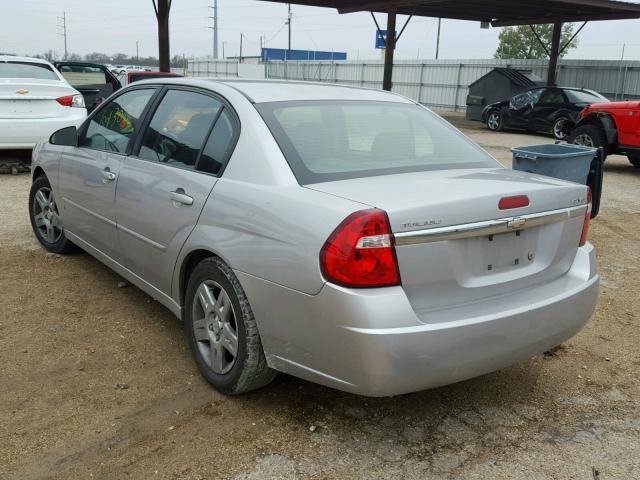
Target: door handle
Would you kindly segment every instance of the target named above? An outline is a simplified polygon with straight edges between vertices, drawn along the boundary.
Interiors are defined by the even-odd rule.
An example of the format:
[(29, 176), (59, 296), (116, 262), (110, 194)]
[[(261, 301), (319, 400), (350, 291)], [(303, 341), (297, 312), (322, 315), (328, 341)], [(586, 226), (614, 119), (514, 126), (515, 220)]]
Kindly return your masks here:
[(106, 167), (101, 173), (102, 176), (105, 181), (113, 181), (117, 178), (116, 174), (110, 171), (109, 167)]
[(184, 189), (179, 188), (174, 191), (171, 191), (170, 193), (172, 201), (186, 205), (193, 205), (193, 198), (185, 193)]

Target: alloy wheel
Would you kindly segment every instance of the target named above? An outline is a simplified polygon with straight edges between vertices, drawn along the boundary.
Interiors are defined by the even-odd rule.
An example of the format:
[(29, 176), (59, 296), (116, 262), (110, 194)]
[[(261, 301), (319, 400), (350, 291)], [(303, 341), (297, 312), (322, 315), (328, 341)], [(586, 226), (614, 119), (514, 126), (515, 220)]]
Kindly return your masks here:
[(192, 316), (194, 326), (193, 330), (198, 349), (202, 358), (209, 368), (217, 374), (226, 374), (233, 368), (238, 354), (238, 332), (235, 313), (231, 299), (223, 287), (213, 280), (206, 280), (199, 285), (194, 297)]
[(36, 193), (34, 197), (32, 207), (35, 224), (39, 234), (47, 243), (52, 244), (56, 243), (61, 237), (63, 233), (60, 223), (59, 215), (53, 194), (50, 188), (46, 187), (42, 187)]
[(583, 133), (576, 136), (573, 143), (577, 145), (580, 145), (590, 147), (594, 147), (594, 142), (591, 136)]
[(566, 119), (560, 119), (554, 123), (553, 132), (556, 139), (562, 140), (566, 138), (567, 134), (564, 129), (566, 123)]
[(492, 112), (489, 116), (487, 122), (488, 127), (492, 130), (497, 130), (499, 126), (500, 122), (500, 117), (498, 113), (494, 112)]

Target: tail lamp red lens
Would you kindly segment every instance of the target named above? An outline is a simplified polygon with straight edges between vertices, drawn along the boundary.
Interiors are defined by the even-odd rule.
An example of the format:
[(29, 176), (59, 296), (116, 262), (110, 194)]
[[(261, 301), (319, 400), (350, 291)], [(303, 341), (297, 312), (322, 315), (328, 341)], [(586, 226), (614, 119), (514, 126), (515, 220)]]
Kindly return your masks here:
[(528, 206), (530, 202), (528, 196), (524, 195), (520, 195), (516, 196), (504, 197), (499, 200), (498, 208), (501, 210), (520, 208)]
[(56, 99), (59, 104), (66, 107), (76, 107), (81, 108), (85, 107), (84, 99), (82, 95), (70, 95), (66, 96), (63, 96)]
[(395, 248), (395, 242), (386, 212), (378, 209), (370, 209), (356, 212), (348, 216), (332, 233), (322, 248), (320, 254), (320, 267), (325, 278), (330, 282), (341, 286), (358, 288), (396, 286), (400, 284), (400, 277)]
[(587, 200), (587, 209), (585, 213), (584, 221), (579, 246), (582, 246), (586, 244), (590, 224), (590, 220), (592, 211), (592, 192), (590, 187), (588, 187)]

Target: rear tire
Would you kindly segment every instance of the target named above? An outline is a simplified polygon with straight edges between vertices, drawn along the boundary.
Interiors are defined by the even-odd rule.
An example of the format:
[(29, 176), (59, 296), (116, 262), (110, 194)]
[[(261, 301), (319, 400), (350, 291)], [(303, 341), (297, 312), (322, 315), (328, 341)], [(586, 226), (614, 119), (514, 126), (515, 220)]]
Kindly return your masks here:
[(209, 257), (200, 262), (191, 273), (186, 290), (186, 296), (184, 322), (185, 330), (194, 359), (201, 374), (216, 390), (228, 395), (239, 395), (266, 386), (275, 378), (277, 372), (268, 367), (262, 346), (256, 322), (248, 300), (237, 278), (231, 269), (217, 257)]
[(29, 202), (29, 216), (32, 228), (36, 237), (42, 246), (48, 251), (59, 254), (67, 254), (77, 250), (77, 248), (71, 241), (66, 238), (60, 219), (58, 209), (50, 183), (45, 175), (41, 175), (34, 180), (30, 189)]
[(628, 154), (627, 156), (630, 163), (634, 166), (640, 168), (640, 154)]
[(604, 149), (605, 157), (608, 153), (608, 145), (605, 134), (601, 128), (595, 125), (583, 125), (574, 129), (567, 138), (567, 142), (573, 144), (587, 146), (597, 148), (601, 147)]
[(568, 135), (566, 130), (567, 124), (571, 121), (566, 117), (559, 117), (554, 123), (552, 128), (552, 132), (554, 136), (557, 140), (565, 140)]
[(487, 115), (486, 124), (487, 128), (492, 131), (502, 131), (504, 122), (503, 116), (501, 112), (497, 110), (491, 110)]

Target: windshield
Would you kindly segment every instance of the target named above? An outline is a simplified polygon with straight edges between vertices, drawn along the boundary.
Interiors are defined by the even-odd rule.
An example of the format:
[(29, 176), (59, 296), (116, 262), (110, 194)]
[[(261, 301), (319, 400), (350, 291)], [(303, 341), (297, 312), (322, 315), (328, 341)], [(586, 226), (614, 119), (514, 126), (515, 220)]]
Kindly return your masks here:
[(604, 102), (608, 102), (608, 99), (599, 94), (590, 91), (582, 90), (565, 90), (565, 93), (568, 98), (570, 103), (583, 103), (587, 104)]
[(17, 62), (0, 62), (0, 78), (25, 78), (44, 79), (59, 80), (59, 78), (49, 65), (39, 63)]
[(495, 160), (442, 119), (426, 109), (416, 105), (386, 102), (340, 101), (298, 101), (264, 103), (255, 105), (272, 132), (299, 183), (306, 184), (363, 177), (421, 171), (500, 166)]

